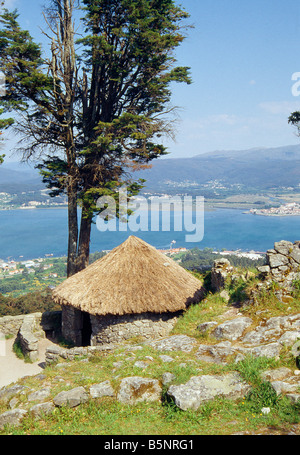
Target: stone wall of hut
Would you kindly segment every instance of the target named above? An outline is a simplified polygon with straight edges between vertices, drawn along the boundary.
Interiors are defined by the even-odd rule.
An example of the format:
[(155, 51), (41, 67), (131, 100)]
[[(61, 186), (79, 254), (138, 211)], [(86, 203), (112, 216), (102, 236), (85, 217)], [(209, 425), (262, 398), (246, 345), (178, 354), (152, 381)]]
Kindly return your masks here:
[(91, 324), (92, 328), (91, 345), (94, 346), (113, 343), (119, 343), (123, 341), (135, 339), (138, 341), (144, 341), (150, 339), (155, 339), (161, 337), (168, 336), (175, 325), (181, 312), (175, 313), (166, 313), (160, 314), (148, 313), (119, 316), (110, 315), (102, 316), (91, 316)]
[[(91, 328), (90, 343), (84, 344), (94, 346), (119, 343), (128, 340), (136, 339), (138, 341), (142, 341), (160, 338), (161, 337), (168, 336), (175, 325), (182, 311), (174, 313), (168, 313), (158, 314), (150, 313), (134, 314), (119, 316), (113, 315), (97, 316), (89, 315)], [(65, 339), (71, 342), (76, 346), (82, 346), (85, 337), (84, 332), (84, 313), (70, 306), (62, 306), (62, 334)]]

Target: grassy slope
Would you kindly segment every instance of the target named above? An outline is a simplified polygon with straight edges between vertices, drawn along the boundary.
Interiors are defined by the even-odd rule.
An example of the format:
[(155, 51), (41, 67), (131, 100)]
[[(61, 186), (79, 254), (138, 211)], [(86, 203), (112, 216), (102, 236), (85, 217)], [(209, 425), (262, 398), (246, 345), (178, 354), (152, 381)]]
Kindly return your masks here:
[[(109, 379), (116, 386), (124, 376), (140, 376), (161, 379), (163, 373), (169, 371), (176, 375), (175, 383), (185, 383), (192, 375), (207, 374), (220, 374), (232, 370), (238, 370), (253, 386), (253, 393), (236, 402), (219, 398), (204, 405), (197, 411), (181, 411), (164, 397), (161, 403), (140, 403), (134, 406), (127, 406), (119, 403), (113, 398), (94, 399), (85, 404), (72, 409), (64, 408), (56, 408), (53, 414), (37, 421), (29, 417), (25, 418), (21, 427), (7, 430), (3, 434), (56, 435), (60, 434), (73, 435), (226, 435), (238, 432), (264, 432), (264, 429), (272, 427), (277, 432), (290, 431), (292, 426), (300, 423), (300, 406), (292, 404), (284, 398), (276, 396), (268, 383), (262, 383), (258, 374), (265, 369), (286, 366), (295, 370), (295, 360), (288, 349), (284, 352), (279, 360), (260, 358), (248, 358), (238, 364), (232, 363), (225, 365), (202, 362), (195, 357), (195, 353), (169, 352), (164, 353), (174, 358), (173, 363), (163, 363), (159, 356), (163, 353), (146, 346), (139, 350), (131, 352), (124, 346), (110, 354), (94, 356), (89, 360), (67, 362), (66, 368), (51, 366), (46, 368), (43, 386), (50, 385), (52, 397), (62, 390), (84, 385), (88, 391), (90, 385)], [(228, 310), (228, 305), (217, 295), (209, 294), (205, 300), (198, 305), (191, 307), (178, 322), (173, 333), (190, 335), (199, 339), (204, 343), (209, 343), (209, 338), (198, 333), (197, 328), (198, 323), (212, 320)], [(257, 320), (261, 317), (269, 317), (300, 312), (300, 298), (295, 298), (292, 304), (286, 305), (279, 302), (271, 293), (262, 297), (259, 307), (245, 307), (241, 312)], [(22, 383), (34, 389), (43, 387), (37, 378), (22, 379)], [(132, 365), (138, 360), (148, 360), (149, 366), (143, 370)], [(264, 416), (260, 410), (266, 406), (271, 408), (270, 414)], [(236, 289), (228, 289), (232, 295), (236, 295)], [(253, 284), (253, 278), (248, 283), (249, 289)], [(6, 411), (0, 404), (0, 412)]]

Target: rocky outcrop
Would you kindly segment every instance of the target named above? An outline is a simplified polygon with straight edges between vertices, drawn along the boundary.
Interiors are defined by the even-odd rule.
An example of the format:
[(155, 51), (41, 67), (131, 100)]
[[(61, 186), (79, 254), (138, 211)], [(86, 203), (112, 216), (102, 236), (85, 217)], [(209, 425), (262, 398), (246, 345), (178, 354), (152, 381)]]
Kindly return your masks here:
[(250, 385), (243, 381), (238, 373), (231, 373), (224, 375), (204, 375), (191, 378), (186, 384), (175, 386), (171, 386), (168, 391), (168, 395), (173, 399), (175, 403), (180, 409), (185, 410), (191, 409), (196, 410), (203, 404), (210, 400), (214, 399), (216, 396), (229, 398), (235, 400), (242, 397), (249, 392), (251, 388)]

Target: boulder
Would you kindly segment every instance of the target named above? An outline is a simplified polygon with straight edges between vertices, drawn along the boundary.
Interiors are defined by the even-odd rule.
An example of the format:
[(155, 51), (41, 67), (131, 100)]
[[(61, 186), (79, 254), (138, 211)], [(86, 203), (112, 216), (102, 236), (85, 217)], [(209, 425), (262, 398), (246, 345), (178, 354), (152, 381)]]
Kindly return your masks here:
[(16, 426), (20, 425), (21, 421), (25, 416), (27, 413), (27, 411), (23, 409), (16, 409), (8, 411), (0, 415), (0, 429), (3, 430), (5, 425), (9, 425)]
[(63, 391), (56, 395), (53, 400), (55, 406), (60, 407), (62, 406), (75, 407), (79, 405), (88, 401), (89, 397), (87, 393), (84, 388), (81, 386), (76, 388), (75, 388), (68, 391)]
[(180, 409), (185, 410), (191, 409), (196, 410), (203, 404), (208, 401), (220, 396), (232, 399), (234, 400), (242, 397), (250, 391), (251, 386), (242, 380), (241, 376), (237, 373), (230, 373), (225, 375), (213, 375), (193, 376), (186, 384), (178, 385), (174, 385), (169, 388), (167, 394), (173, 399), (175, 403)]
[(49, 397), (50, 395), (51, 390), (50, 387), (46, 387), (46, 388), (33, 392), (30, 394), (28, 396), (27, 400), (30, 401), (43, 401), (44, 399)]
[(122, 379), (117, 397), (118, 401), (125, 404), (133, 404), (138, 402), (147, 401), (156, 401), (160, 400), (162, 391), (161, 387), (158, 380), (151, 379), (139, 377), (128, 377), (123, 379)]
[(45, 415), (51, 414), (55, 408), (55, 405), (52, 403), (54, 402), (43, 402), (45, 403), (40, 403), (35, 405), (30, 408), (30, 412), (32, 413), (35, 418), (39, 418)]
[(98, 384), (93, 384), (90, 388), (90, 394), (92, 398), (100, 398), (106, 396), (108, 396), (113, 397), (115, 393), (114, 394), (114, 390), (111, 385), (110, 381), (106, 380), (108, 381), (104, 381)]

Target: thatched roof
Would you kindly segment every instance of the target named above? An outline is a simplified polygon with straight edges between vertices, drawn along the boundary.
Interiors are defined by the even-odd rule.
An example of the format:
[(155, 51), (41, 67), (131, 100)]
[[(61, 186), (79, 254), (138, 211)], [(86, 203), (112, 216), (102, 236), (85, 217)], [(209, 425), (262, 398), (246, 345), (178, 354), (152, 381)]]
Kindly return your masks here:
[(53, 291), (53, 297), (56, 303), (63, 305), (70, 305), (76, 308), (94, 315), (104, 315), (108, 314), (119, 315), (150, 312), (156, 313), (173, 312), (186, 309), (188, 305), (200, 299), (203, 295), (202, 283), (191, 274), (171, 259), (159, 252), (153, 247), (136, 237), (130, 236), (126, 241), (103, 257), (92, 264), (82, 271), (68, 278)]

